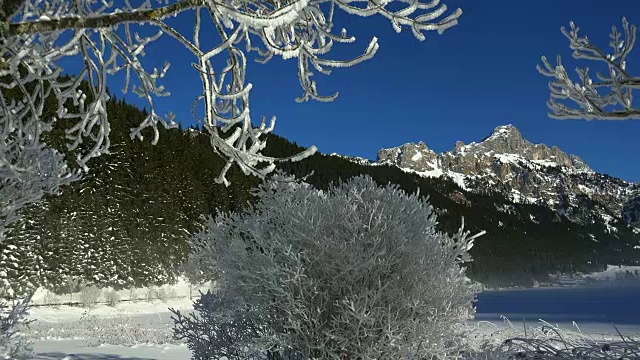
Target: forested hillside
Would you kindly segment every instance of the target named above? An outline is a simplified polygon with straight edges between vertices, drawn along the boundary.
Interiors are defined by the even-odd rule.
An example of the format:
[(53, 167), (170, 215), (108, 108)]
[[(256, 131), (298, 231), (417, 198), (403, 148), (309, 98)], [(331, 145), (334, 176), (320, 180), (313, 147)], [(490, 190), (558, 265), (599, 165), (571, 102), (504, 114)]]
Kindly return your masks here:
[[(90, 175), (64, 189), (60, 196), (52, 197), (26, 211), (23, 219), (14, 228), (8, 241), (2, 244), (0, 263), (2, 281), (19, 293), (21, 285), (29, 284), (61, 289), (78, 280), (100, 286), (124, 287), (166, 283), (177, 277), (188, 254), (187, 238), (199, 227), (202, 217), (220, 212), (238, 211), (252, 201), (249, 190), (259, 182), (256, 178), (246, 176), (233, 167), (228, 177), (232, 184), (228, 188), (214, 182), (224, 163), (212, 150), (207, 136), (194, 129), (160, 129), (160, 140), (156, 146), (150, 144), (151, 132), (145, 133), (144, 141), (130, 140), (129, 129), (140, 123), (145, 116), (145, 112), (114, 98), (108, 104), (111, 127), (112, 153), (90, 160)], [(331, 184), (358, 174), (367, 174), (380, 184), (395, 183), (408, 192), (420, 191), (421, 196), (428, 196), (439, 216), (440, 230), (450, 233), (458, 229), (464, 216), (465, 227), (473, 233), (486, 230), (487, 234), (477, 240), (471, 252), (475, 261), (469, 265), (469, 276), (484, 283), (504, 284), (530, 284), (533, 278), (544, 279), (548, 273), (605, 269), (606, 264), (637, 264), (640, 251), (633, 246), (640, 244), (640, 237), (624, 226), (615, 237), (604, 224), (579, 225), (543, 206), (515, 204), (498, 194), (475, 194), (466, 192), (448, 179), (424, 178), (387, 165), (374, 166), (359, 164), (340, 157), (317, 154), (300, 162), (279, 164), (279, 168), (300, 177), (310, 175), (306, 181), (323, 190)], [(273, 135), (268, 140), (267, 155), (286, 156), (299, 152), (302, 148), (284, 138)], [(65, 152), (63, 124), (45, 139), (49, 144)], [(67, 153), (68, 159), (73, 163), (74, 153)]]

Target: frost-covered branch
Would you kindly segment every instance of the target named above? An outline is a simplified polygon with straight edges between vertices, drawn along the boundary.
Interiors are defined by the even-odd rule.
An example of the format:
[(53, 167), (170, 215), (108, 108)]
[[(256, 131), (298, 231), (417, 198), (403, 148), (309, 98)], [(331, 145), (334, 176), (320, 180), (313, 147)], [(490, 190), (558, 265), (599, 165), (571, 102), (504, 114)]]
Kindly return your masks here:
[(589, 67), (577, 68), (578, 81), (574, 82), (569, 76), (558, 55), (555, 67), (546, 58), (542, 56), (542, 66), (538, 65), (537, 69), (542, 75), (552, 78), (549, 84), (550, 98), (547, 104), (551, 110), (550, 117), (558, 119), (617, 120), (640, 119), (640, 110), (633, 102), (633, 91), (640, 88), (640, 78), (629, 73), (627, 58), (632, 50), (636, 40), (636, 27), (623, 18), (621, 33), (614, 25), (611, 32), (609, 45), (611, 49), (610, 53), (602, 50), (591, 42), (586, 36), (582, 37), (578, 35), (579, 28), (571, 21), (569, 31), (563, 27), (561, 31), (570, 42), (570, 47), (573, 51), (573, 57), (578, 60), (583, 59), (599, 63), (606, 69), (606, 73), (597, 72), (592, 79)]
[[(224, 174), (235, 163), (246, 173), (262, 177), (274, 169), (274, 164), (280, 161), (296, 161), (315, 153), (315, 147), (290, 158), (278, 159), (261, 155), (265, 145), (265, 135), (272, 130), (275, 118), (267, 125), (264, 120), (256, 127), (250, 119), (249, 96), (252, 84), (245, 81), (246, 53), (256, 50), (264, 63), (276, 55), (285, 59), (298, 57), (298, 73), (303, 93), (297, 100), (301, 102), (310, 100), (332, 101), (338, 94), (321, 95), (311, 77), (317, 72), (329, 75), (331, 68), (348, 67), (372, 57), (378, 49), (377, 38), (373, 38), (362, 55), (350, 60), (334, 60), (326, 58), (334, 43), (350, 43), (356, 40), (343, 29), (339, 34), (333, 33), (335, 9), (341, 9), (352, 15), (367, 16), (379, 14), (389, 19), (397, 32), (404, 26), (410, 27), (417, 39), (424, 40), (424, 31), (436, 31), (440, 33), (456, 24), (461, 12), (460, 8), (446, 16), (447, 8), (437, 0), (422, 3), (418, 0), (299, 0), (290, 1), (270, 0), (204, 0), (160, 1), (142, 0), (136, 5), (127, 0), (119, 8), (112, 1), (80, 0), (72, 2), (61, 0), (10, 0), (15, 4), (22, 4), (1, 24), (0, 67), (10, 72), (20, 67), (41, 77), (46, 75), (59, 104), (56, 118), (74, 122), (67, 131), (69, 149), (80, 149), (77, 161), (85, 170), (89, 159), (109, 151), (109, 124), (104, 105), (109, 97), (106, 90), (107, 75), (126, 72), (124, 92), (130, 90), (145, 100), (150, 108), (149, 115), (130, 135), (142, 138), (142, 131), (150, 126), (154, 132), (154, 144), (158, 139), (158, 123), (168, 128), (176, 126), (172, 115), (162, 116), (155, 111), (154, 97), (170, 95), (157, 81), (163, 78), (169, 66), (168, 62), (162, 69), (147, 69), (142, 61), (146, 47), (163, 34), (168, 34), (188, 49), (195, 57), (194, 65), (203, 84), (202, 94), (195, 100), (204, 104), (205, 116), (200, 121), (210, 136), (212, 147), (228, 161), (217, 181), (228, 184)], [(69, 82), (61, 83), (56, 79), (60, 74), (59, 61), (69, 57), (79, 57), (84, 65), (83, 70)], [(181, 15), (187, 11), (197, 14), (192, 33), (182, 33), (168, 23), (168, 18)], [(161, 30), (154, 35), (143, 36), (133, 27), (146, 24)], [(227, 65), (218, 71), (211, 60), (218, 56), (227, 56)], [(202, 21), (211, 21), (215, 32), (201, 34)], [(208, 49), (201, 45), (200, 37), (212, 38), (217, 45)], [(90, 93), (86, 94), (78, 90), (82, 79), (90, 83)], [(80, 146), (87, 138), (92, 143), (89, 149)], [(246, 46), (244, 52), (240, 47), (241, 42)]]
[(28, 313), (31, 296), (25, 299), (20, 301), (16, 301), (9, 307), (4, 302), (0, 302), (0, 356), (4, 359), (27, 359), (31, 358), (32, 345), (20, 332), (19, 326), (27, 326), (32, 320), (26, 320)]
[(68, 29), (91, 29), (106, 28), (126, 23), (144, 23), (154, 21), (162, 20), (168, 17), (173, 17), (185, 10), (189, 10), (202, 4), (202, 0), (184, 0), (173, 4), (157, 8), (129, 12), (117, 11), (89, 17), (82, 17), (69, 14), (67, 16), (52, 19), (45, 15), (38, 18), (37, 21), (28, 21), (13, 23), (9, 24), (8, 31), (9, 36), (28, 34), (45, 33), (53, 32)]
[(27, 205), (38, 201), (43, 195), (57, 193), (60, 187), (76, 179), (78, 174), (69, 171), (61, 153), (48, 147), (41, 142), (41, 134), (51, 129), (52, 122), (42, 121), (41, 116), (47, 98), (53, 89), (48, 80), (50, 74), (33, 71), (29, 73), (16, 67), (7, 69), (0, 69), (0, 243), (4, 239), (8, 226), (16, 220), (20, 209)]
[[(18, 69), (14, 72), (0, 69), (0, 245), (4, 242), (12, 224), (19, 219), (21, 209), (40, 200), (46, 194), (56, 194), (60, 187), (76, 180), (79, 174), (69, 171), (62, 154), (48, 147), (40, 141), (42, 133), (51, 129), (51, 123), (42, 121), (36, 114), (41, 115), (46, 100), (52, 88), (47, 82), (47, 74), (39, 76), (33, 73), (24, 75), (25, 71)], [(7, 306), (1, 299), (14, 296), (4, 284), (0, 282), (0, 357), (14, 359), (29, 358), (29, 346), (16, 328), (23, 323), (29, 299)], [(4, 96), (11, 93), (15, 96)]]

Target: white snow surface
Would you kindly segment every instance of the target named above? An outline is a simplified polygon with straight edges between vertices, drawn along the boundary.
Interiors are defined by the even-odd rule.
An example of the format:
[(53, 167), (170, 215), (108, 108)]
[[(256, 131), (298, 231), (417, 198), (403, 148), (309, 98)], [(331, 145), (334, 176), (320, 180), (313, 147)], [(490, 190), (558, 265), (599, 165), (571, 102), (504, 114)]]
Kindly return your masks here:
[[(114, 308), (102, 302), (103, 298), (98, 299), (99, 303), (93, 308), (84, 308), (77, 305), (80, 293), (52, 297), (47, 291), (40, 289), (34, 295), (28, 318), (34, 320), (26, 334), (32, 339), (36, 355), (35, 359), (98, 360), (116, 359), (123, 360), (173, 359), (177, 360), (190, 359), (191, 355), (186, 345), (170, 340), (172, 334), (171, 330), (173, 323), (169, 307), (186, 314), (193, 310), (193, 302), (199, 295), (199, 290), (204, 292), (214, 286), (208, 283), (198, 286), (190, 286), (185, 278), (180, 278), (178, 283), (162, 287), (171, 298), (166, 298), (162, 301), (154, 298), (146, 299), (150, 289), (144, 288), (118, 291), (121, 300)], [(138, 329), (149, 329), (143, 332), (146, 341), (138, 341), (140, 335), (135, 335)], [(114, 341), (110, 339), (124, 339), (129, 343)], [(70, 300), (74, 302), (73, 306), (67, 305)]]
[(117, 306), (113, 307), (101, 303), (91, 310), (78, 306), (59, 305), (51, 306), (35, 306), (30, 309), (30, 318), (40, 322), (55, 323), (61, 323), (80, 320), (84, 315), (88, 314), (93, 315), (99, 318), (112, 318), (118, 316), (134, 316), (143, 318), (170, 315), (169, 308), (173, 308), (182, 311), (192, 309), (193, 300), (187, 298), (171, 299), (164, 302), (157, 300), (151, 302), (143, 301), (132, 301), (120, 302)]
[(628, 272), (633, 273), (637, 272), (640, 273), (640, 266), (630, 266), (620, 265), (622, 266), (614, 265), (607, 265), (607, 270), (601, 272), (597, 272), (586, 274), (585, 277), (600, 281), (614, 280)]
[(190, 312), (192, 308), (192, 301), (187, 298), (169, 300), (165, 303), (158, 300), (150, 302), (144, 301), (122, 302), (113, 308), (102, 303), (89, 310), (80, 307), (63, 305), (53, 306), (36, 306), (31, 309), (29, 318), (37, 321), (31, 326), (40, 329), (45, 329), (50, 326), (58, 331), (53, 335), (49, 332), (42, 334), (31, 334), (36, 355), (35, 359), (46, 360), (55, 359), (78, 360), (104, 360), (111, 359), (128, 360), (151, 359), (166, 360), (173, 359), (177, 360), (190, 359), (190, 350), (183, 344), (138, 344), (131, 346), (126, 346), (118, 344), (102, 344), (97, 346), (97, 340), (89, 337), (65, 334), (65, 325), (72, 326), (82, 321), (83, 316), (91, 315), (106, 321), (116, 318), (125, 318), (134, 322), (171, 330), (171, 314), (168, 308), (173, 308), (182, 312)]
[[(185, 344), (138, 344), (131, 346), (125, 346), (117, 344), (105, 344), (97, 346), (90, 339), (82, 338), (65, 338), (63, 332), (56, 337), (41, 338), (34, 341), (35, 359), (40, 360), (154, 360), (190, 360), (191, 354)], [(133, 317), (138, 321), (145, 319), (161, 319), (165, 324), (170, 315), (168, 308), (172, 307), (184, 311), (191, 310), (192, 302), (187, 298), (170, 300), (166, 304), (159, 301), (145, 302), (123, 302), (114, 307), (99, 305), (90, 311), (91, 314), (105, 319), (123, 315)], [(524, 326), (540, 326), (531, 314), (525, 318), (534, 320), (526, 323), (518, 320), (525, 317), (517, 314), (508, 314), (507, 318), (512, 319), (511, 323), (491, 322), (483, 321), (487, 314), (478, 314), (477, 318), (468, 323), (474, 330), (473, 335), (479, 340), (483, 338), (505, 338), (513, 336), (521, 332)], [(31, 311), (31, 318), (48, 323), (64, 323), (78, 320), (86, 310), (69, 306), (38, 306)], [(600, 323), (580, 323), (580, 330), (584, 333), (599, 339), (616, 339), (615, 329), (609, 324)], [(635, 337), (640, 335), (640, 325), (623, 325), (618, 327), (625, 335)], [(621, 268), (610, 266), (605, 273), (609, 274), (619, 270), (640, 269), (640, 267), (625, 267)], [(563, 328), (576, 330), (572, 324), (568, 322), (556, 324)]]
[(97, 347), (93, 347), (84, 340), (41, 340), (35, 342), (34, 347), (35, 355), (34, 360), (114, 360), (190, 360), (191, 354), (186, 345), (141, 345), (132, 347), (117, 345), (102, 345)]
[[(62, 336), (58, 338), (38, 339), (34, 341), (35, 360), (136, 360), (190, 360), (191, 354), (185, 344), (139, 344), (131, 346), (126, 346), (115, 344), (106, 344), (95, 346), (90, 339), (79, 338), (69, 339)], [(141, 302), (133, 305), (121, 304), (114, 308), (110, 308), (105, 305), (98, 305), (91, 313), (104, 318), (124, 313), (132, 316), (165, 317), (169, 316), (168, 307), (176, 307), (186, 310), (191, 309), (191, 302), (186, 299), (180, 299), (165, 303), (157, 302), (150, 303)], [(508, 314), (507, 318), (512, 319), (511, 323), (505, 322), (490, 322), (482, 320), (490, 314), (478, 314), (477, 318), (468, 323), (474, 329), (473, 333), (477, 340), (483, 338), (510, 337), (520, 333), (525, 326), (540, 326), (533, 314), (528, 314), (527, 319), (533, 319), (525, 324), (520, 319), (524, 319), (524, 314)], [(78, 318), (78, 310), (68, 306), (48, 306), (35, 308), (31, 317), (43, 321), (67, 321)], [(615, 329), (609, 324), (601, 323), (580, 323), (580, 330), (596, 339), (616, 339)], [(640, 334), (640, 325), (622, 325), (617, 327), (626, 335), (635, 337)], [(576, 330), (571, 322), (553, 324), (563, 328)]]

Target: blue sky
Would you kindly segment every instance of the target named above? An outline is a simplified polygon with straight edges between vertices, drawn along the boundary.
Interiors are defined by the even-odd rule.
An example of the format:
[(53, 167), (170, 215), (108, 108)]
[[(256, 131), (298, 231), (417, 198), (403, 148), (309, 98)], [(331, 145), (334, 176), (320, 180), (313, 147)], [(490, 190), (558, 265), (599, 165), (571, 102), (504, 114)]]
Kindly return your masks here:
[[(388, 21), (381, 17), (355, 18), (341, 14), (336, 21), (337, 29), (344, 27), (358, 39), (355, 44), (335, 46), (331, 56), (337, 59), (345, 59), (364, 50), (372, 36), (378, 36), (380, 48), (375, 58), (348, 69), (336, 69), (331, 76), (315, 75), (320, 91), (327, 94), (339, 91), (340, 95), (334, 103), (313, 102), (298, 104), (294, 100), (301, 92), (296, 73), (296, 61), (275, 58), (265, 65), (249, 61), (248, 81), (252, 83), (251, 105), (254, 121), (262, 115), (278, 117), (275, 132), (304, 146), (316, 145), (322, 153), (337, 153), (374, 159), (379, 149), (422, 140), (436, 152), (451, 150), (456, 141), (473, 142), (485, 137), (498, 125), (512, 123), (532, 142), (558, 146), (565, 151), (580, 156), (595, 170), (631, 181), (640, 181), (640, 163), (637, 140), (640, 135), (640, 121), (559, 121), (548, 118), (546, 103), (548, 98), (547, 79), (537, 73), (535, 67), (543, 54), (554, 60), (557, 53), (562, 54), (568, 70), (575, 67), (567, 41), (558, 29), (573, 20), (596, 43), (606, 46), (611, 25), (620, 25), (623, 16), (640, 26), (640, 1), (626, 0), (519, 0), (443, 0), (450, 8), (461, 7), (464, 12), (459, 25), (441, 35), (427, 33), (427, 41), (419, 42), (408, 29), (397, 35)], [(163, 84), (173, 93), (171, 97), (158, 99), (157, 106), (161, 112), (173, 110), (184, 125), (194, 124), (190, 108), (201, 87), (198, 77), (190, 65), (193, 58), (168, 36), (147, 49), (148, 64), (153, 64), (168, 60), (172, 66)], [(640, 48), (632, 53), (629, 69), (640, 72)], [(192, 19), (187, 16), (175, 19), (182, 23), (177, 26), (187, 26)]]

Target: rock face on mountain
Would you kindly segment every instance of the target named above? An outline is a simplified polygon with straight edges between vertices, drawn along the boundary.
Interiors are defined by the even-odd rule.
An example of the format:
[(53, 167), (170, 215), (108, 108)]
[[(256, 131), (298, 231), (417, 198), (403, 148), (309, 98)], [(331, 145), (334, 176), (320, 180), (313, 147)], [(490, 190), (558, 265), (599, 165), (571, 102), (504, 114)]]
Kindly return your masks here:
[(533, 144), (522, 137), (521, 133), (513, 125), (504, 125), (494, 129), (491, 135), (477, 143), (465, 144), (459, 141), (451, 151), (437, 154), (424, 143), (409, 143), (393, 148), (379, 150), (376, 164), (391, 164), (424, 176), (435, 177), (449, 177), (466, 190), (483, 193), (499, 192), (514, 202), (524, 202), (548, 206), (575, 221), (582, 223), (604, 222), (608, 224), (622, 220), (635, 226), (640, 224), (640, 186), (626, 181), (595, 172), (577, 156), (567, 154), (555, 146), (551, 147), (543, 144)]
[(636, 184), (636, 185), (632, 191), (632, 194), (623, 205), (622, 212), (622, 216), (624, 221), (636, 227), (640, 227), (640, 185)]
[(434, 167), (434, 161), (437, 160), (438, 156), (435, 152), (428, 148), (424, 142), (420, 142), (416, 144), (408, 143), (399, 147), (388, 149), (381, 149), (378, 153), (378, 162), (389, 162), (400, 167), (417, 171), (421, 171), (432, 170)]

